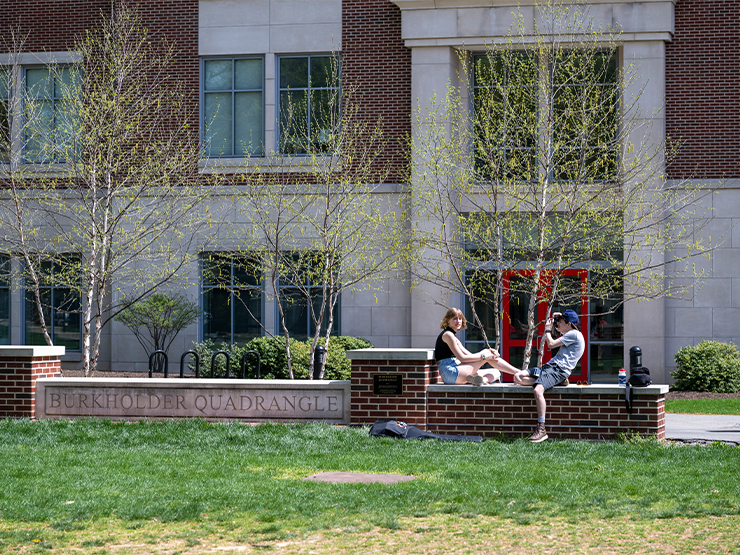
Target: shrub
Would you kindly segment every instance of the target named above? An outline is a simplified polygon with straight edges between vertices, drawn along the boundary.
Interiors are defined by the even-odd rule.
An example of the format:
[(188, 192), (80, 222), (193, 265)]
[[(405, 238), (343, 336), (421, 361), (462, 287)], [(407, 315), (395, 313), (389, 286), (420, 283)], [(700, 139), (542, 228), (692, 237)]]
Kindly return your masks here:
[(725, 343), (704, 340), (695, 346), (687, 346), (680, 349), (675, 356), (677, 368), (672, 374), (675, 380), (674, 387), (680, 390), (707, 391), (713, 392), (730, 393), (740, 391), (740, 357), (737, 346), (731, 343)]
[[(261, 367), (260, 377), (266, 379), (288, 379), (287, 365), (283, 340), (267, 337), (260, 337), (251, 340), (243, 347), (223, 342), (217, 346), (211, 339), (195, 344), (193, 348), (200, 356), (200, 377), (205, 378), (211, 377), (211, 361), (214, 352), (218, 350), (226, 351), (230, 357), (231, 376), (240, 377), (242, 356), (249, 350), (257, 351), (260, 355)], [(335, 337), (331, 336), (329, 343), (324, 379), (345, 380), (350, 378), (351, 364), (346, 355), (347, 350), (373, 347), (371, 343), (365, 339), (346, 336)], [(294, 375), (295, 379), (307, 379), (310, 359), (310, 341), (290, 341)], [(256, 357), (251, 355), (246, 358), (245, 369), (245, 378), (257, 378)], [(225, 378), (225, 357), (221, 355), (216, 358), (214, 368), (214, 378)], [(195, 369), (192, 359), (189, 368), (193, 373)]]

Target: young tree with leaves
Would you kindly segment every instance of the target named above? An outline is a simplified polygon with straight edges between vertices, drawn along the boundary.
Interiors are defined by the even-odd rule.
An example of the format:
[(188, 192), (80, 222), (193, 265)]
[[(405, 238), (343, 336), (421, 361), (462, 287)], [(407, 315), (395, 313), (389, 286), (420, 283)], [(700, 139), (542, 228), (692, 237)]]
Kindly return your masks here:
[[(86, 376), (96, 369), (103, 327), (122, 310), (173, 279), (193, 261), (211, 223), (203, 204), (213, 191), (197, 172), (201, 153), (197, 129), (197, 108), (188, 101), (184, 83), (172, 74), (177, 52), (162, 39), (149, 35), (136, 11), (123, 3), (109, 15), (101, 15), (100, 24), (75, 40), (76, 60), (70, 64), (53, 64), (25, 74), (25, 83), (15, 83), (25, 92), (12, 128), (22, 137), (22, 157), (13, 160), (3, 177), (11, 193), (9, 201), (2, 201), (8, 243), (24, 256), (26, 286), (36, 291), (36, 303), (40, 316), (52, 310), (39, 297), (40, 280), (33, 278), (51, 264), (55, 271), (45, 274), (46, 281), (77, 294), (76, 306), (52, 308), (81, 314), (83, 362)], [(44, 325), (47, 343), (52, 342)]]
[(253, 163), (244, 180), (242, 199), (252, 232), (242, 248), (258, 257), (271, 285), (271, 292), (277, 302), (287, 353), (290, 347), (286, 313), (307, 311), (311, 324), (311, 350), (309, 375), (323, 377), (324, 365), (316, 372), (314, 368), (314, 352), (319, 344), (328, 349), (329, 338), (335, 326), (335, 313), (342, 293), (376, 287), (402, 270), (408, 253), (402, 213), (378, 189), (388, 174), (387, 162), (383, 161), (382, 151), (385, 146), (381, 122), (370, 120), (362, 113), (354, 84), (340, 80), (339, 56), (328, 56), (316, 62), (308, 88), (285, 91), (281, 97), (281, 106), (278, 153), (268, 154), (263, 164)]
[[(664, 167), (676, 153), (673, 145), (649, 143), (650, 130), (640, 111), (639, 66), (619, 63), (620, 34), (618, 28), (596, 28), (585, 7), (558, 2), (546, 2), (535, 6), (535, 17), (527, 20), (520, 12), (507, 38), (490, 43), (480, 56), (460, 51), (462, 87), (450, 86), (444, 98), (421, 109), (417, 115), (417, 133), (413, 140), (414, 212), (418, 215), (417, 241), (432, 253), (415, 269), (418, 279), (464, 294), (476, 326), (483, 332), (485, 314), (498, 327), (504, 296), (524, 295), (527, 299), (524, 368), (528, 367), (539, 321), (537, 306), (545, 302), (548, 315), (555, 304), (565, 308), (585, 297), (610, 300), (611, 311), (626, 301), (664, 296), (675, 290), (672, 274), (693, 277), (691, 260), (713, 249), (691, 233), (704, 223), (683, 209), (711, 191), (697, 185), (665, 186)], [(563, 275), (574, 269), (589, 271), (588, 291), (569, 285)], [(501, 330), (495, 327), (495, 342), (500, 345)], [(506, 273), (516, 272), (516, 279), (507, 279)]]

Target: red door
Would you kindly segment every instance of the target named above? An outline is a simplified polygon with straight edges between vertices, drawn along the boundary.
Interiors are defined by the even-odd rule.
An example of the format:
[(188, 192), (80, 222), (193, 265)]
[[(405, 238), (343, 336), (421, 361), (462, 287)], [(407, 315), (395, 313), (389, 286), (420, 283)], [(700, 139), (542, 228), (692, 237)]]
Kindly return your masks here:
[[(502, 357), (514, 366), (520, 369), (523, 362), (527, 331), (527, 316), (529, 296), (525, 291), (529, 287), (524, 287), (525, 277), (533, 275), (533, 271), (510, 271), (504, 277), (504, 288), (503, 305), (504, 317), (502, 329)], [(586, 348), (580, 362), (571, 375), (571, 382), (588, 381), (588, 346), (587, 319), (584, 315), (588, 313), (588, 300), (586, 295), (587, 277), (587, 270), (567, 270), (562, 273), (560, 290), (562, 294), (556, 294), (557, 298), (552, 311), (561, 312), (569, 308), (574, 310), (580, 317), (580, 327), (586, 342)], [(535, 315), (537, 326), (530, 359), (530, 368), (537, 364), (537, 349), (543, 333), (548, 301), (552, 294), (552, 273), (542, 273), (540, 281), (539, 297)], [(543, 362), (550, 360), (552, 354), (546, 347), (543, 358)], [(504, 373), (504, 381), (512, 381), (512, 377)]]

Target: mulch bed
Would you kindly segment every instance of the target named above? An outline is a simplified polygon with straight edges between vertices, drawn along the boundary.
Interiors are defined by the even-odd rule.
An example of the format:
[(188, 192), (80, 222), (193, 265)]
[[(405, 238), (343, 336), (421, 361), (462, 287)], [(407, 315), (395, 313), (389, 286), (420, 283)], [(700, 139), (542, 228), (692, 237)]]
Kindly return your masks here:
[(740, 392), (734, 393), (719, 393), (709, 392), (683, 391), (672, 390), (667, 393), (666, 398), (667, 400), (682, 399), (688, 399), (692, 400), (697, 399), (717, 399), (740, 398)]

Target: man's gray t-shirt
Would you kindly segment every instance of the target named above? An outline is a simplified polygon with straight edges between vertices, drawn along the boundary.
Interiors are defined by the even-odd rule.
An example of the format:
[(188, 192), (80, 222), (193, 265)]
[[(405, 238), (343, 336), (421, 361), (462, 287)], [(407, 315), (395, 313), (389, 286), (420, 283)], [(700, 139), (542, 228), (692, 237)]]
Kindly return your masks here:
[(572, 329), (559, 338), (563, 345), (559, 348), (558, 353), (550, 360), (561, 368), (570, 372), (575, 368), (585, 349), (585, 341), (580, 331)]

